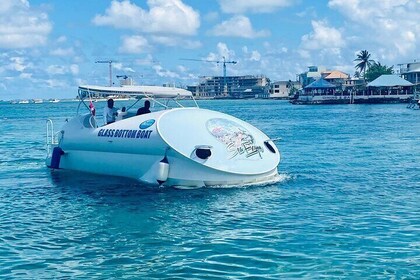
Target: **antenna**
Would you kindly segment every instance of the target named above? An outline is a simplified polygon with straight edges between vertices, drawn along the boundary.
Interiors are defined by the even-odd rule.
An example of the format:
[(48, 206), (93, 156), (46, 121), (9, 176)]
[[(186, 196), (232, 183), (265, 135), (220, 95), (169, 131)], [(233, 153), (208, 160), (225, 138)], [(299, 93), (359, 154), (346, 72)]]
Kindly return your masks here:
[(109, 60), (105, 60), (101, 61), (95, 61), (95, 63), (108, 63), (109, 65), (109, 86), (112, 87), (112, 63), (115, 61)]

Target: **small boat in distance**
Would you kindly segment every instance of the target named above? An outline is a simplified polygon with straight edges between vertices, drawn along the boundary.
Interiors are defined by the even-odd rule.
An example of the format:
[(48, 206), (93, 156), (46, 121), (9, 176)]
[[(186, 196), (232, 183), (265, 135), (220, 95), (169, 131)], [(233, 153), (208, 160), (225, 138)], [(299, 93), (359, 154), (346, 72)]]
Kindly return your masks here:
[[(59, 131), (54, 132), (52, 120), (47, 121), (47, 166), (53, 169), (65, 169), (132, 178), (144, 183), (155, 185), (190, 187), (244, 185), (274, 182), (278, 180), (277, 167), (280, 161), (280, 152), (270, 138), (255, 127), (242, 120), (220, 112), (199, 108), (190, 91), (172, 87), (148, 86), (130, 86), (112, 87), (90, 86), (79, 86), (78, 92), (80, 101), (76, 117), (69, 119)], [(89, 97), (98, 94), (105, 96), (123, 95), (136, 98), (133, 105), (128, 108), (121, 120), (108, 124), (102, 124), (95, 114), (94, 106)], [(142, 97), (154, 102), (153, 112), (137, 116), (131, 109)], [(87, 113), (79, 114), (81, 108), (87, 109)], [(155, 111), (160, 106), (163, 110)], [(178, 108), (170, 108), (174, 104)]]
[(49, 102), (52, 103), (57, 103), (61, 101), (58, 99), (49, 99)]

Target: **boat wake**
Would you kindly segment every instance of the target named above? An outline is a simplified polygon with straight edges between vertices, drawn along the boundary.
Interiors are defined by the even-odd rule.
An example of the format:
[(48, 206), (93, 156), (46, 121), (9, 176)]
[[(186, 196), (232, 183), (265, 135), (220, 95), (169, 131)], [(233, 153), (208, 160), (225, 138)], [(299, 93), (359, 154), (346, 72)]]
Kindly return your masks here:
[(220, 185), (216, 185), (201, 187), (194, 186), (190, 187), (186, 186), (172, 186), (177, 189), (187, 190), (203, 188), (219, 189), (238, 188), (259, 187), (269, 186), (274, 184), (286, 182), (293, 179), (293, 176), (289, 174), (278, 174), (269, 180), (262, 182), (251, 183), (245, 184), (238, 184)]

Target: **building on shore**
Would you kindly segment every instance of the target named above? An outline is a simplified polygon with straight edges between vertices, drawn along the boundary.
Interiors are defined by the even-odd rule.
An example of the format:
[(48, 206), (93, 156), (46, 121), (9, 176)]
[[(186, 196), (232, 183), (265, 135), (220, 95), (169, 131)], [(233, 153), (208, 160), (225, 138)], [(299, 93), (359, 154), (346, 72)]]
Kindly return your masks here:
[(304, 87), (317, 80), (321, 78), (322, 77), (322, 73), (327, 71), (325, 67), (323, 66), (309, 66), (307, 71), (298, 75), (298, 80), (300, 84)]
[(332, 70), (334, 71), (325, 71), (321, 73), (321, 77), (328, 82), (337, 86), (340, 87), (345, 84), (345, 83), (350, 77), (350, 75), (346, 73), (336, 70)]
[(368, 84), (362, 89), (355, 87), (344, 87), (344, 88), (329, 82), (322, 78), (306, 86), (296, 97), (290, 101), (294, 104), (334, 104), (369, 103), (394, 103), (409, 102), (412, 98), (414, 89), (413, 84), (397, 75), (383, 75)]
[(400, 64), (400, 73), (406, 80), (410, 82), (414, 85), (413, 94), (412, 98), (411, 103), (419, 106), (420, 108), (420, 62), (414, 60), (414, 62), (402, 64)]
[(277, 99), (289, 99), (291, 95), (294, 95), (294, 93), (302, 88), (302, 87), (299, 81), (294, 81), (288, 80), (290, 81), (279, 81), (271, 83), (269, 92), (270, 94), (270, 98)]
[(417, 62), (415, 59), (414, 62), (410, 63), (400, 64), (401, 68), (400, 69), (400, 73), (403, 77), (405, 79), (413, 84), (417, 86), (420, 85), (420, 62)]
[(208, 76), (202, 77), (198, 85), (194, 86), (189, 86), (188, 88), (197, 98), (223, 98), (230, 99), (257, 98), (269, 98), (270, 94), (270, 81), (266, 76), (262, 75), (257, 76), (251, 75), (247, 75), (245, 76), (226, 76), (226, 80), (224, 76)]

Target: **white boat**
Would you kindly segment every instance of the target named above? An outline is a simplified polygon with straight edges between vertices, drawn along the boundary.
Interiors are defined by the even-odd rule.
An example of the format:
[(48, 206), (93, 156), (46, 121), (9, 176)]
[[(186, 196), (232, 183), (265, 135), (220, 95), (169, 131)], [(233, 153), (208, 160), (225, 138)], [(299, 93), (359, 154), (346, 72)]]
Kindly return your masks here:
[(50, 99), (49, 102), (52, 103), (57, 103), (61, 101), (58, 99)]
[[(54, 169), (66, 169), (133, 178), (147, 184), (168, 186), (189, 187), (244, 185), (266, 183), (276, 181), (278, 177), (277, 167), (280, 161), (280, 153), (273, 141), (265, 134), (250, 124), (237, 118), (220, 112), (199, 108), (189, 91), (182, 89), (170, 87), (143, 86), (104, 87), (96, 86), (79, 86), (80, 104), (76, 117), (69, 119), (59, 131), (54, 133), (52, 121), (47, 121), (47, 166)], [(79, 114), (79, 109), (83, 107), (90, 108), (85, 99), (94, 93), (104, 95), (124, 94), (138, 99), (147, 98), (156, 105), (161, 104), (164, 110), (136, 116), (129, 109), (127, 114), (122, 120), (106, 125), (100, 125), (96, 117), (89, 111), (84, 114)], [(193, 99), (194, 107), (182, 107), (183, 99)], [(173, 103), (181, 106), (177, 108), (168, 108)]]

